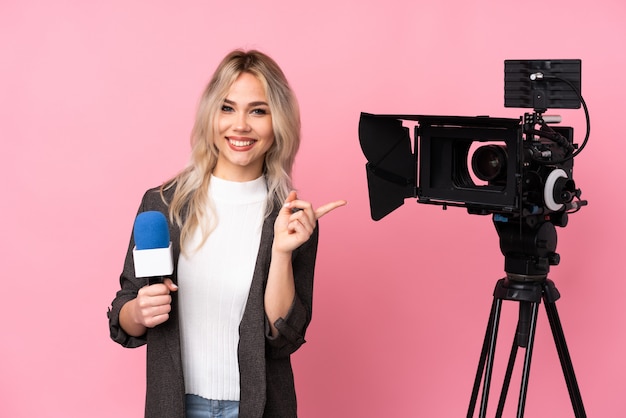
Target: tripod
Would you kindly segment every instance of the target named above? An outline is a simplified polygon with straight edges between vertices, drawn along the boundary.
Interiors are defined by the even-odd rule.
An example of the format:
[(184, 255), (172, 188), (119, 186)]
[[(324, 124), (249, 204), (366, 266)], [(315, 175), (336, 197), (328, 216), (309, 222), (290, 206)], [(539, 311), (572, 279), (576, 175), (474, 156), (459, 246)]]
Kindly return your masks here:
[(559, 263), (558, 254), (554, 253), (556, 246), (556, 232), (552, 223), (541, 222), (533, 226), (495, 222), (496, 228), (500, 237), (501, 250), (505, 256), (505, 268), (508, 276), (497, 282), (494, 292), (494, 296), (467, 415), (468, 418), (473, 418), (482, 376), (484, 378), (479, 415), (480, 418), (486, 417), (500, 315), (503, 301), (515, 301), (519, 303), (519, 319), (504, 379), (496, 414), (498, 418), (502, 415), (519, 346), (525, 349), (525, 354), (517, 412), (517, 418), (523, 418), (529, 380), (529, 376), (539, 305), (543, 299), (574, 412), (576, 418), (586, 418), (584, 407), (555, 303), (559, 299), (560, 295), (553, 282), (546, 277), (550, 264), (554, 265)]

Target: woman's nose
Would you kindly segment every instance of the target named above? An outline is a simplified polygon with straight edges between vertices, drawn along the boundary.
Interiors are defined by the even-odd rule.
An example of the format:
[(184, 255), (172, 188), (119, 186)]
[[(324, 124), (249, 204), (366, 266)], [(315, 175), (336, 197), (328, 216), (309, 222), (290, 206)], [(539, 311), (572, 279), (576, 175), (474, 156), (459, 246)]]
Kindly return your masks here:
[(237, 117), (235, 123), (235, 129), (239, 131), (246, 131), (250, 130), (250, 128), (247, 115), (242, 112), (237, 115)]

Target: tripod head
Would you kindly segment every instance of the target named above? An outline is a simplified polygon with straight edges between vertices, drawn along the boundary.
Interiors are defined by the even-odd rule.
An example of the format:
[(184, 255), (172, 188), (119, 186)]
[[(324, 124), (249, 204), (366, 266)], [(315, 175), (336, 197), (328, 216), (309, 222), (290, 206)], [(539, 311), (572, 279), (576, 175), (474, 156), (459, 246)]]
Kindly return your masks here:
[(567, 213), (561, 213), (557, 220), (542, 217), (520, 218), (505, 218), (494, 214), (493, 222), (500, 239), (500, 249), (505, 258), (505, 270), (508, 279), (519, 282), (536, 281), (545, 281), (551, 265), (558, 265), (561, 257), (556, 253), (557, 237), (555, 222), (559, 222), (557, 226), (564, 226), (567, 222)]

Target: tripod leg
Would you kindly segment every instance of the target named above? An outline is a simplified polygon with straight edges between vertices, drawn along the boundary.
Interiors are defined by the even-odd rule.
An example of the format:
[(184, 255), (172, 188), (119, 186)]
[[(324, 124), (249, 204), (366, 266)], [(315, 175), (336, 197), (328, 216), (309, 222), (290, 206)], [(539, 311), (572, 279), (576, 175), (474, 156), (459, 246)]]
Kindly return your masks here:
[(467, 418), (473, 417), (481, 381), (484, 373), (484, 379), (483, 391), (481, 401), (480, 418), (485, 418), (490, 383), (493, 366), (493, 360), (502, 302), (500, 299), (494, 298), (491, 309), (486, 332), (482, 348), (470, 402), (468, 409)]
[(574, 412), (576, 418), (586, 418), (586, 414), (577, 382), (574, 372), (572, 363), (566, 343), (563, 331), (556, 307), (556, 305), (553, 301), (549, 301), (544, 294), (545, 307), (561, 364), (572, 405)]
[(514, 340), (509, 359), (496, 414), (496, 418), (501, 418), (504, 408), (517, 353), (519, 347), (526, 347), (524, 367), (518, 407), (518, 417), (522, 417), (525, 403), (526, 394), (528, 383), (528, 376), (530, 368), (530, 364), (538, 311), (538, 303), (531, 303), (522, 301), (520, 304), (520, 312), (519, 319)]
[(476, 404), (485, 365), (491, 332), (493, 325), (496, 303), (495, 298), (492, 304), (482, 347), (477, 370), (473, 386), (470, 402), (468, 409), (467, 418), (472, 418), (474, 414)]
[(516, 340), (514, 340), (508, 362), (507, 368), (504, 379), (498, 406), (496, 413), (496, 417), (501, 417), (503, 412), (506, 399), (514, 366), (517, 354), (518, 348), (519, 347)]
[(502, 304), (502, 300), (496, 299), (495, 305), (494, 320), (491, 332), (487, 356), (487, 360), (484, 379), (479, 418), (486, 418), (487, 406), (490, 388), (493, 366), (498, 329)]
[(523, 370), (519, 401), (518, 404), (518, 412), (517, 417), (522, 418), (524, 414), (525, 404), (528, 386), (533, 347), (539, 307), (539, 302), (533, 302), (531, 305), (532, 309), (531, 311), (530, 326), (528, 334), (528, 343), (526, 349), (524, 366)]

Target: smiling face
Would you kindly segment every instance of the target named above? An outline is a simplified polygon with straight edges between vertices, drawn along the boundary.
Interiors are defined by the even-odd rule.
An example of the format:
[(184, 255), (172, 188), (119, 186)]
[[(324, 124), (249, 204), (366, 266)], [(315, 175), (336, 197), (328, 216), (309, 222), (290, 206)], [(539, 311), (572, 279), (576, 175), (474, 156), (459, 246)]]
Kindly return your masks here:
[(264, 88), (258, 77), (244, 71), (231, 86), (216, 119), (217, 133), (215, 144), (219, 151), (217, 163), (213, 171), (214, 175), (225, 180), (238, 181), (250, 181), (262, 176), (265, 155), (274, 142), (274, 136), (271, 113)]

